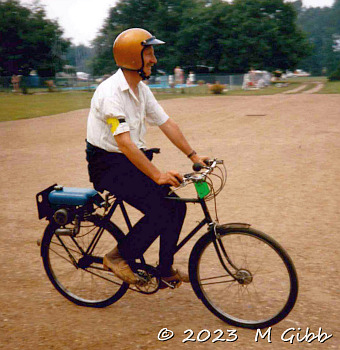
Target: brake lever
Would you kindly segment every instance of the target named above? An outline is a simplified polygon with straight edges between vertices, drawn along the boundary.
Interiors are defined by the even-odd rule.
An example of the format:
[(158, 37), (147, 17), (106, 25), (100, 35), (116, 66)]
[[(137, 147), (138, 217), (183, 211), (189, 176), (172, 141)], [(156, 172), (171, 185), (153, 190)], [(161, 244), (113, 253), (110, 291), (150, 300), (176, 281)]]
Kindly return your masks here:
[(187, 182), (185, 178), (180, 184), (178, 187), (173, 187), (168, 194), (169, 195), (173, 193), (186, 186), (187, 184)]

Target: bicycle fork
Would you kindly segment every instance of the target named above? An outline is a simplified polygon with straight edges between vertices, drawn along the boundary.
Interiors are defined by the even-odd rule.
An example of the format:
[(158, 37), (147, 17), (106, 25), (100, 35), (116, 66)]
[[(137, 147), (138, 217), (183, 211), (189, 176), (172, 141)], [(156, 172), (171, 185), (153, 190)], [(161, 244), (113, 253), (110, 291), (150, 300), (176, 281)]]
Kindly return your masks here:
[[(233, 263), (228, 254), (224, 246), (219, 233), (217, 229), (217, 224), (215, 223), (210, 224), (210, 228), (212, 236), (212, 240), (217, 254), (222, 266), (227, 273), (235, 280), (241, 284), (245, 284), (244, 278), (243, 274), (239, 274), (240, 269)], [(237, 272), (233, 273), (228, 267), (225, 262), (225, 259), (229, 265)]]

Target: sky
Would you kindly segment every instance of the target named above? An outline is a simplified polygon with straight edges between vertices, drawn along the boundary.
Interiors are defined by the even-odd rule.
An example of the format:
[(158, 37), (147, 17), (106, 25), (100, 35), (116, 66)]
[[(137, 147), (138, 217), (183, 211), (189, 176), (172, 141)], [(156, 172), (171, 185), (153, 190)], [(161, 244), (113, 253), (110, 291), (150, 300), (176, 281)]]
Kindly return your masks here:
[[(57, 20), (60, 26), (64, 31), (64, 37), (70, 39), (74, 45), (78, 45), (83, 44), (89, 46), (91, 41), (96, 37), (104, 22), (108, 15), (109, 8), (114, 6), (116, 1), (114, 0), (40, 0), (40, 2), (45, 8), (47, 17), (51, 19)], [(326, 6), (331, 7), (335, 0), (302, 0), (304, 7), (322, 7)], [(23, 4), (31, 4), (36, 0), (19, 0)], [(295, 1), (293, 0), (285, 0), (288, 1)]]

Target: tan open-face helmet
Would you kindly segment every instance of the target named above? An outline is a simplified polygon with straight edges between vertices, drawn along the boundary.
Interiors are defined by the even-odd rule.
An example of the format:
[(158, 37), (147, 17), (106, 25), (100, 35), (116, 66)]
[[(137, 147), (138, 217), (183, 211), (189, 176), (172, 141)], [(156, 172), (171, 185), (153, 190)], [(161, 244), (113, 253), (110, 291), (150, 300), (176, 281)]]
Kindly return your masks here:
[(165, 42), (157, 39), (153, 36), (147, 31), (143, 29), (139, 28), (132, 28), (122, 32), (116, 39), (113, 46), (113, 55), (116, 63), (118, 67), (134, 71), (138, 71), (143, 78), (147, 78), (143, 71), (144, 65), (143, 56), (143, 52), (146, 47), (149, 46), (164, 44)]

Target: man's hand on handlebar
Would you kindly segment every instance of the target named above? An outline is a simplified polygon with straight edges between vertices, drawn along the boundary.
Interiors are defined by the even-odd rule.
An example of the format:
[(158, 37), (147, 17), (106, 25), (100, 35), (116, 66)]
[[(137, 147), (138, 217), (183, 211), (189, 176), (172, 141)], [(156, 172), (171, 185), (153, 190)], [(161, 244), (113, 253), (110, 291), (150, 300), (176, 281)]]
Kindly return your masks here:
[(198, 163), (204, 166), (205, 165), (206, 165), (205, 161), (209, 160), (211, 158), (207, 156), (200, 156), (197, 154), (196, 154), (189, 159), (194, 163)]
[[(183, 176), (179, 173), (177, 171), (171, 170), (173, 171), (168, 171), (164, 173), (161, 173), (157, 179), (154, 181), (159, 185), (166, 185), (166, 184), (171, 186), (178, 187), (183, 183)], [(204, 156), (200, 156), (196, 154), (190, 158), (194, 165), (195, 167), (195, 164), (200, 165), (204, 168), (209, 165), (210, 159), (210, 157)]]
[(175, 187), (179, 187), (180, 185), (183, 181), (183, 176), (176, 171), (169, 171), (165, 173), (161, 173), (159, 177), (156, 181), (157, 184), (162, 185), (168, 184)]

